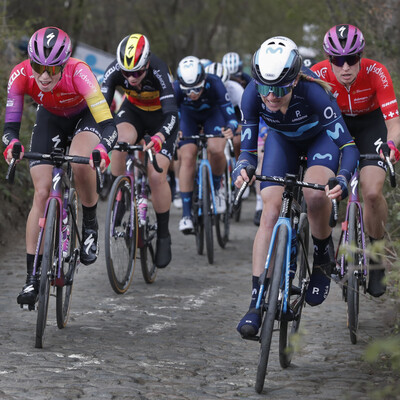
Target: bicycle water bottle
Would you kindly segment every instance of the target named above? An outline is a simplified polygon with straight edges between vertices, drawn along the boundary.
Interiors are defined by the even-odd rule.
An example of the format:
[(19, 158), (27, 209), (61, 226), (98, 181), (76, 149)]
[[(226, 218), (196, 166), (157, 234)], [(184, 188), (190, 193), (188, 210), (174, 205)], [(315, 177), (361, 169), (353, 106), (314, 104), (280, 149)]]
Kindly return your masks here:
[(68, 222), (68, 215), (67, 211), (63, 208), (62, 227), (62, 243), (63, 257), (67, 257), (69, 252), (70, 231), (70, 228)]
[(138, 200), (138, 213), (140, 222), (142, 226), (145, 225), (146, 221), (147, 213), (147, 198), (143, 197), (140, 197)]
[(295, 275), (297, 267), (297, 242), (296, 229), (292, 228), (291, 250), (290, 263), (290, 278), (293, 279)]

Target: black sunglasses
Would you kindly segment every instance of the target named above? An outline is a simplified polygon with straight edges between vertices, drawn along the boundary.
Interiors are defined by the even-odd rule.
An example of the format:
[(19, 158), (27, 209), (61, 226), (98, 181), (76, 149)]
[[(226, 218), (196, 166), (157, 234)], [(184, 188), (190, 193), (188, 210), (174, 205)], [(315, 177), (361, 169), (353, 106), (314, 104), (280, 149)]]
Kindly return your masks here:
[(123, 71), (122, 69), (122, 74), (127, 78), (131, 77), (138, 78), (144, 74), (147, 70), (147, 68), (144, 68), (139, 70), (133, 71)]
[(355, 55), (335, 56), (331, 56), (330, 59), (331, 63), (335, 65), (335, 66), (342, 67), (346, 63), (350, 66), (352, 66), (359, 62), (361, 58), (362, 57), (358, 54), (353, 54)]

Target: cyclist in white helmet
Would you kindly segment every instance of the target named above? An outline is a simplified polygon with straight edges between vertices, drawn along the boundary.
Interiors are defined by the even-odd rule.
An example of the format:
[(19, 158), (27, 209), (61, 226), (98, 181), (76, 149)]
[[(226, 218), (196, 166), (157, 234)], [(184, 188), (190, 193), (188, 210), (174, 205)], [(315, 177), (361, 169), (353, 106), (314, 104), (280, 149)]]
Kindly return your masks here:
[(222, 64), (228, 71), (230, 75), (230, 79), (236, 81), (241, 84), (244, 89), (251, 80), (251, 77), (247, 74), (242, 71), (242, 61), (238, 53), (234, 52), (228, 52), (223, 56), (222, 60)]

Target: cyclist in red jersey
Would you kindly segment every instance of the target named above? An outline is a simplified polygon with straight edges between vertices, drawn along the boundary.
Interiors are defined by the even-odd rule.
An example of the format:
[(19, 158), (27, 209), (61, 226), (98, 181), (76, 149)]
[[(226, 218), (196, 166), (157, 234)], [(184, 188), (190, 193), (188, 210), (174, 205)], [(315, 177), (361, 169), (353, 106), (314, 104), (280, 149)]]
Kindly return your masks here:
[[(3, 138), (3, 143), (7, 146), (4, 155), (6, 161), (11, 162), (13, 145), (18, 142), (25, 95), (29, 95), (38, 105), (36, 119), (31, 138), (31, 151), (36, 152), (49, 153), (54, 148), (66, 148), (70, 139), (70, 154), (89, 157), (95, 148), (99, 150), (102, 158), (100, 167), (103, 172), (109, 163), (108, 153), (114, 145), (117, 138), (117, 131), (111, 112), (94, 75), (86, 63), (71, 57), (71, 40), (65, 32), (55, 27), (46, 27), (35, 32), (30, 39), (28, 46), (29, 59), (22, 62), (13, 68), (8, 83), (8, 92)], [(16, 300), (20, 304), (35, 304), (38, 292), (38, 279), (32, 275), (34, 258), (39, 230), (38, 220), (42, 217), (51, 186), (52, 166), (46, 161), (30, 161), (30, 172), (34, 186), (33, 204), (29, 214), (26, 227), (27, 273), (26, 283)], [(73, 164), (74, 182), (81, 200), (83, 212), (81, 262), (86, 265), (96, 262), (98, 251), (98, 227), (96, 212), (98, 196), (96, 192), (96, 178), (91, 159), (90, 165)]]
[[(364, 38), (361, 31), (353, 25), (344, 24), (332, 27), (325, 35), (323, 47), (329, 59), (318, 63), (310, 68), (322, 79), (330, 83), (332, 87), (332, 91), (343, 114), (346, 124), (356, 143), (361, 153), (377, 153), (382, 143), (387, 142), (391, 150), (391, 158), (394, 163), (399, 160), (400, 154), (397, 148), (400, 142), (400, 121), (398, 107), (390, 75), (384, 65), (374, 60), (362, 58), (362, 54), (365, 44)], [(372, 243), (383, 238), (388, 212), (387, 204), (382, 192), (385, 176), (385, 164), (381, 161), (360, 161), (361, 174), (361, 187), (364, 203), (364, 221), (366, 229)], [(368, 291), (373, 297), (378, 297), (385, 293), (386, 287), (383, 281), (384, 271), (381, 266), (376, 265), (370, 272), (369, 276)]]

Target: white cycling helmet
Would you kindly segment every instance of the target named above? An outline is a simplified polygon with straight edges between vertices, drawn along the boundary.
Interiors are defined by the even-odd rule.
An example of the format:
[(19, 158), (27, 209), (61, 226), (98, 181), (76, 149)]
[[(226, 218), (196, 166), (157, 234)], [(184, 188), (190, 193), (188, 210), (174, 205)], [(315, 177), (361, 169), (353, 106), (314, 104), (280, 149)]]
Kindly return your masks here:
[(204, 68), (202, 64), (198, 58), (194, 56), (187, 56), (180, 61), (177, 70), (177, 76), (178, 80), (183, 87), (189, 88), (204, 85), (205, 76), (205, 72)]
[(256, 82), (263, 85), (278, 86), (283, 86), (291, 84), (296, 78), (302, 66), (302, 60), (296, 45), (292, 40), (286, 37), (277, 36), (266, 40), (256, 52), (253, 57), (252, 64), (252, 75)]
[(209, 74), (213, 74), (218, 76), (222, 81), (222, 82), (226, 82), (229, 78), (229, 74), (227, 70), (221, 63), (215, 62), (205, 68), (205, 72)]
[(201, 64), (205, 67), (203, 68), (205, 68), (211, 64), (212, 64), (212, 61), (209, 59), (204, 58), (200, 59)]
[(242, 62), (238, 53), (234, 52), (229, 52), (224, 55), (222, 59), (222, 65), (226, 68), (229, 73), (233, 75), (240, 71), (242, 64)]

